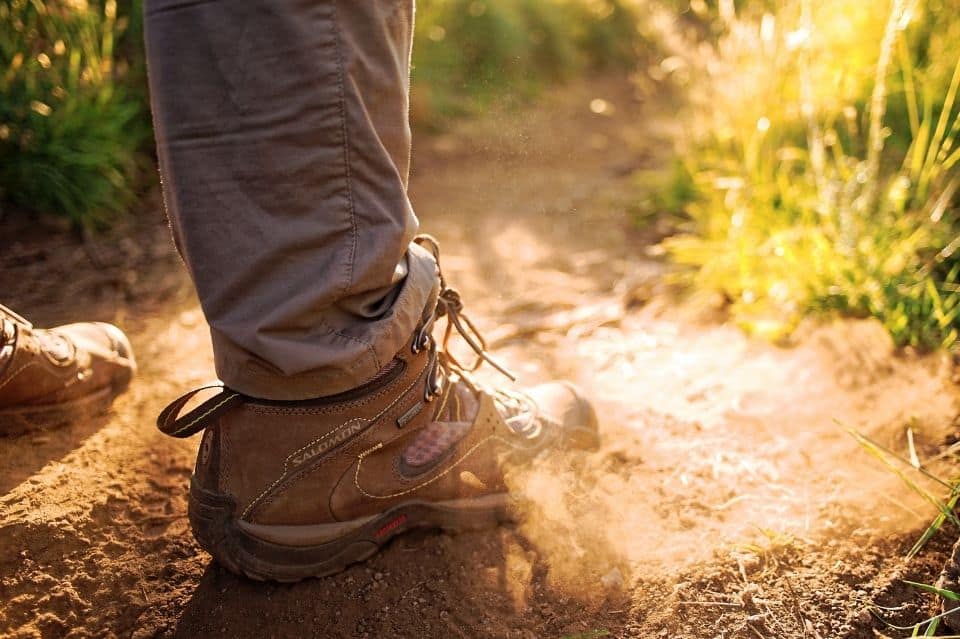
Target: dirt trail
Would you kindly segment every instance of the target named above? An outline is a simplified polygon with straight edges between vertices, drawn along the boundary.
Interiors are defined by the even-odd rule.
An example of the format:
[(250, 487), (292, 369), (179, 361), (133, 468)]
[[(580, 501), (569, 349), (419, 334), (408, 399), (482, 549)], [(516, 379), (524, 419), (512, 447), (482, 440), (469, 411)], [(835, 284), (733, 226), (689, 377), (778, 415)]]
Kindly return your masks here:
[(929, 513), (852, 441), (836, 422), (855, 427), (902, 451), (909, 426), (922, 456), (937, 450), (952, 433), (957, 406), (950, 364), (941, 357), (897, 357), (883, 331), (869, 321), (805, 328), (790, 350), (761, 343), (673, 298), (663, 281), (664, 264), (644, 256), (655, 231), (632, 231), (627, 210), (641, 195), (631, 173), (657, 164), (670, 109), (640, 101), (626, 83), (601, 79), (569, 88), (532, 109), (467, 122), (448, 134), (419, 140), (411, 188), (424, 228), (441, 239), (445, 273), (462, 291), (468, 311), (526, 383), (561, 375), (582, 384), (599, 402), (605, 444), (599, 452), (546, 461), (519, 481), (540, 503), (519, 526), (456, 536), (420, 532), (398, 540), (376, 559), (331, 578), (287, 586), (254, 584), (213, 566), (188, 533), (184, 496), (197, 441), (174, 441), (157, 434), (151, 422), (167, 398), (213, 376), (205, 326), (163, 226), (155, 195), (147, 199), (149, 210), (112, 236), (84, 244), (2, 223), (3, 237), (19, 237), (0, 258), (3, 300), (43, 324), (83, 315), (118, 321), (132, 333), (143, 370), (133, 388), (104, 420), (0, 442), (0, 635), (16, 637), (704, 637), (873, 637), (878, 624), (865, 609), (869, 603), (898, 607), (893, 621), (917, 621), (931, 609), (931, 599), (901, 586), (901, 577), (929, 580), (943, 556), (946, 535), (909, 566), (901, 558)]

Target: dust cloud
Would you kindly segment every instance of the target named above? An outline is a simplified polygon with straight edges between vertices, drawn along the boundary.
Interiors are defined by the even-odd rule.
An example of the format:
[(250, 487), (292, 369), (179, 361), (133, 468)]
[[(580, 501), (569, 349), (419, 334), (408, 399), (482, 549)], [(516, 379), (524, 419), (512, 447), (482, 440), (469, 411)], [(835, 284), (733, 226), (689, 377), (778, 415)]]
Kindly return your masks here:
[(836, 539), (855, 544), (850, 531), (877, 533), (916, 525), (935, 514), (863, 449), (839, 424), (850, 426), (905, 454), (908, 427), (921, 453), (940, 444), (958, 410), (952, 394), (944, 391), (946, 361), (941, 358), (898, 358), (883, 328), (872, 322), (843, 322), (799, 332), (798, 344), (788, 350), (750, 340), (732, 327), (713, 326), (677, 331), (677, 325), (650, 317), (634, 319), (638, 324), (603, 341), (601, 328), (577, 356), (593, 363), (592, 375), (579, 380), (600, 401), (603, 448), (591, 453), (551, 454), (511, 478), (512, 485), (523, 495), (521, 532), (549, 563), (551, 585), (584, 595), (619, 587), (620, 576), (628, 584), (677, 572), (721, 555), (751, 562), (772, 548)]

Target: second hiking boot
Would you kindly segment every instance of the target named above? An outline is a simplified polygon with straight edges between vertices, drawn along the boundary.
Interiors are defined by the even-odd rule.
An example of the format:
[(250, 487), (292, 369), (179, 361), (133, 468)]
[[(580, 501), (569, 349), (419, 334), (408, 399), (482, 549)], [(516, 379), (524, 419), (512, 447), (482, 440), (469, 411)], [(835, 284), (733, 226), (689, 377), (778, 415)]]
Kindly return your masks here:
[(115, 397), (127, 388), (137, 369), (128, 339), (116, 326), (100, 322), (75, 323), (50, 329), (35, 329), (29, 322), (0, 304), (0, 436), (20, 434), (27, 431), (54, 427), (77, 421), (106, 411)]

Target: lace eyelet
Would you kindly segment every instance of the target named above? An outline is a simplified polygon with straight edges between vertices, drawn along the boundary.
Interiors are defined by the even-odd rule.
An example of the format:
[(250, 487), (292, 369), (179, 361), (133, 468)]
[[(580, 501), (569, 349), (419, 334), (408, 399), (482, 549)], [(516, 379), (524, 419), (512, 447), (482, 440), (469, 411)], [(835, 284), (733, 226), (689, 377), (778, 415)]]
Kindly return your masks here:
[(430, 334), (426, 331), (426, 327), (422, 327), (418, 332), (411, 344), (411, 350), (413, 354), (418, 354), (430, 345), (431, 339)]
[(442, 382), (438, 379), (434, 380), (433, 375), (427, 380), (425, 387), (424, 398), (426, 402), (431, 402), (442, 395), (443, 389)]

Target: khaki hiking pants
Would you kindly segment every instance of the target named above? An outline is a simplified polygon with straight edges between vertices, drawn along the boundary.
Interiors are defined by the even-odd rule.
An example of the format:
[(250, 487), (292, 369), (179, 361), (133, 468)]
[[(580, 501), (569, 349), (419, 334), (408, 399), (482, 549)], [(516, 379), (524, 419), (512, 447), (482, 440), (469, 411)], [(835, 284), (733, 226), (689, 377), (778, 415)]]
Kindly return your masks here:
[(388, 363), (412, 334), (436, 282), (436, 266), (430, 253), (410, 243), (419, 226), (406, 193), (411, 150), (408, 117), (409, 68), (414, 8), (411, 0), (146, 0), (145, 25), (151, 98), (165, 203), (176, 243), (194, 281), (211, 333), (218, 376), (231, 388), (259, 398), (294, 400), (334, 394), (362, 385)]

